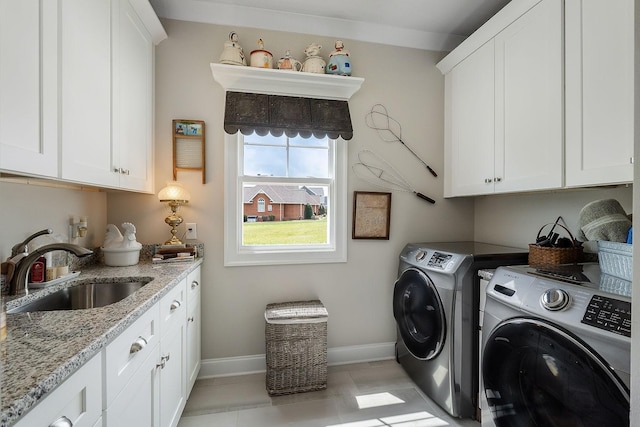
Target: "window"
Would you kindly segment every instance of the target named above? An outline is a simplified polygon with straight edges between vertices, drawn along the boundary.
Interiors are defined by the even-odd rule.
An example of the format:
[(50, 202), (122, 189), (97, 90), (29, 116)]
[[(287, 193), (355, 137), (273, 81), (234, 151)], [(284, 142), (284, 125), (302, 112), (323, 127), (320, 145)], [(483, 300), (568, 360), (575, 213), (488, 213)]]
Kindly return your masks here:
[(346, 189), (347, 147), (344, 141), (338, 140), (280, 136), (243, 135), (239, 133), (225, 136), (225, 266), (305, 263), (346, 262), (347, 224), (347, 193)]

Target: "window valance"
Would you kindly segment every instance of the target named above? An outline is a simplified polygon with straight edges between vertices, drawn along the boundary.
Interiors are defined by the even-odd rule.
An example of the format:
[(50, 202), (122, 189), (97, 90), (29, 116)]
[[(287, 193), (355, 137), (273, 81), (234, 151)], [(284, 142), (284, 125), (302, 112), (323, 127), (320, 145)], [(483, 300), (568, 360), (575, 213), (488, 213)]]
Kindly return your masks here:
[(350, 140), (353, 135), (352, 125), (347, 101), (343, 100), (323, 99), (265, 94), (227, 91), (226, 98), (224, 128), (227, 133), (234, 134), (239, 131), (245, 135), (255, 132), (259, 135), (265, 135), (269, 133), (280, 137), (283, 133), (290, 137), (301, 136), (307, 138), (312, 135), (318, 138), (328, 137), (334, 139), (341, 137), (346, 140)]

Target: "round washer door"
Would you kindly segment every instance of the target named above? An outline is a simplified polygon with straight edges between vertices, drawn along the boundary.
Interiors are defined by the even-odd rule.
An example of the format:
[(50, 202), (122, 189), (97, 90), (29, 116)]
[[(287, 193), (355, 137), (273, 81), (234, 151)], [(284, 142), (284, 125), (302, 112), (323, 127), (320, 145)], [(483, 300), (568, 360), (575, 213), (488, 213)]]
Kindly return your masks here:
[(430, 360), (439, 354), (443, 346), (446, 333), (446, 325), (442, 302), (434, 284), (428, 276), (418, 269), (410, 268), (403, 272), (395, 283), (393, 301), (393, 310), (399, 332), (406, 347), (414, 357), (424, 360)]
[(500, 323), (491, 333), (485, 345), (482, 358), (482, 373), (485, 393), (495, 426), (628, 426), (630, 406), (628, 389), (600, 356), (581, 340), (568, 331), (544, 320), (527, 318), (515, 318)]

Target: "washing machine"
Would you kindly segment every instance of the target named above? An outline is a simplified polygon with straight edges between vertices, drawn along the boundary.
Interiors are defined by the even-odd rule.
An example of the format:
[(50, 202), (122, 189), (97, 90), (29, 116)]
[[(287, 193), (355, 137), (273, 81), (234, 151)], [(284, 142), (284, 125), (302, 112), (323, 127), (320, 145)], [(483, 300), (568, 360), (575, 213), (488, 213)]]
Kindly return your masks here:
[(432, 400), (454, 417), (477, 419), (479, 380), (478, 356), (479, 352), (478, 330), (479, 284), (478, 270), (512, 264), (526, 264), (528, 253), (522, 249), (476, 242), (441, 242), (437, 243), (416, 243), (406, 245), (399, 257), (398, 277), (394, 285), (393, 302), (393, 311), (397, 327), (396, 358), (418, 387)]
[(600, 273), (599, 265), (595, 263), (542, 267), (506, 267), (497, 269), (488, 286), (484, 318), (482, 353), (482, 426), (604, 426), (613, 427), (629, 425), (630, 350), (631, 344), (631, 282)]

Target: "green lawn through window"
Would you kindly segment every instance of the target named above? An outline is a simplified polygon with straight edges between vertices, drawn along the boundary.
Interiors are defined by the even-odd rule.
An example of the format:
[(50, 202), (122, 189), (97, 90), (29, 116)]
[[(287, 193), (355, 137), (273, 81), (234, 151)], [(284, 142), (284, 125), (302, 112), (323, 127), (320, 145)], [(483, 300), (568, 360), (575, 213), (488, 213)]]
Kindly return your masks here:
[(327, 223), (326, 218), (318, 220), (275, 221), (243, 223), (243, 245), (285, 245), (308, 244), (323, 244), (327, 243)]

